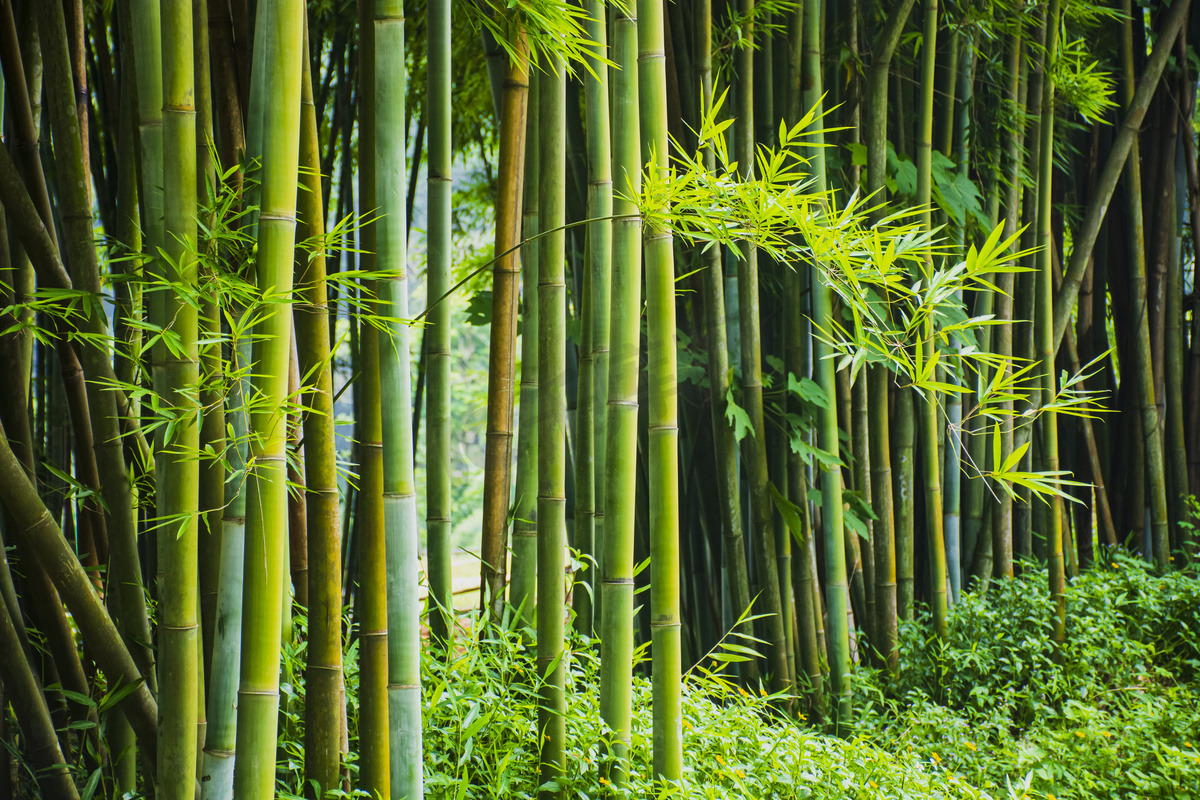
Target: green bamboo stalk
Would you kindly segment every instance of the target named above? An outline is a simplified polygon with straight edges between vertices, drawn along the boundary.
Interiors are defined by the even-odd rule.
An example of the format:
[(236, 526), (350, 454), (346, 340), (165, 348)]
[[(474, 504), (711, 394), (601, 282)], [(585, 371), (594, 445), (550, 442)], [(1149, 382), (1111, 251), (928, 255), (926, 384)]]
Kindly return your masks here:
[(610, 305), (611, 320), (608, 371), (606, 463), (604, 477), (606, 519), (601, 564), (601, 637), (600, 715), (614, 732), (612, 747), (602, 768), (613, 786), (624, 785), (628, 776), (627, 757), (631, 739), (634, 597), (634, 551), (636, 504), (641, 287), (642, 279), (642, 222), (632, 198), (641, 192), (641, 151), (637, 49), (638, 25), (636, 0), (614, 10), (612, 95), (613, 173), (617, 188), (613, 200), (614, 221)]
[[(741, 304), (739, 319), (742, 387), (742, 403), (751, 421), (752, 436), (743, 439), (750, 486), (752, 517), (752, 541), (759, 570), (758, 612), (766, 616), (762, 621), (773, 691), (782, 691), (788, 688), (787, 653), (772, 520), (772, 505), (768, 489), (767, 438), (762, 395), (763, 390), (758, 258), (753, 242), (747, 241), (741, 244), (742, 259), (738, 266), (738, 293)], [(737, 117), (734, 124), (735, 157), (741, 168), (743, 181), (754, 180), (755, 143), (754, 136), (754, 51), (750, 46), (737, 50)], [(744, 21), (741, 36), (748, 42), (754, 39), (753, 16), (754, 0), (741, 0), (739, 13)]]
[[(1131, 144), (1126, 170), (1132, 228), (1134, 261), (1131, 267), (1131, 300), (1136, 326), (1133, 372), (1144, 433), (1151, 529), (1151, 557), (1160, 570), (1169, 567), (1169, 536), (1162, 435), (1155, 398), (1148, 316), (1144, 225), (1142, 219), (1142, 207), (1139, 145), (1136, 136)], [(1127, 110), (1135, 107), (1134, 68), (1131, 14), (1128, 1), (1121, 6), (1126, 17), (1123, 27), (1122, 52), (1124, 78), (1123, 83)], [(1044, 391), (1053, 392), (1053, 368)]]
[(29, 663), (14, 621), (20, 618), (20, 608), (11, 609), (0, 598), (0, 646), (6, 654), (0, 660), (0, 676), (13, 706), (13, 711), (22, 732), (22, 749), (36, 771), (38, 789), (47, 796), (72, 800), (79, 797), (68, 763), (63, 754), (42, 688)]
[(177, 293), (191, 290), (198, 282), (195, 248), (197, 232), (196, 132), (191, 0), (175, 0), (162, 4), (164, 275), (172, 285), (162, 301), (179, 345), (164, 353), (161, 363), (164, 397), (179, 421), (171, 435), (164, 435), (158, 491), (160, 597), (158, 639), (161, 709), (159, 736), (158, 793), (167, 798), (193, 798), (196, 782), (199, 673), (198, 568), (199, 409), (194, 391), (199, 382), (198, 317), (196, 309)]
[[(838, 703), (835, 726), (849, 720), (851, 711), (849, 631), (847, 621), (849, 602), (843, 534), (841, 483), (838, 469), (823, 473), (821, 484), (823, 534), (825, 553), (826, 594), (829, 622), (827, 641), (831, 691)], [(823, 85), (820, 72), (820, 44), (822, 40), (822, 16), (820, 3), (805, 3), (803, 44), (804, 62), (804, 100), (819, 120), (823, 112)], [(817, 337), (814, 341), (815, 378), (832, 398), (835, 392), (835, 369), (828, 344)], [(837, 404), (831, 402), (820, 413), (818, 424), (819, 446), (829, 452), (839, 452)], [(824, 192), (826, 186), (822, 123), (814, 122), (814, 130), (808, 138), (814, 148), (810, 163), (816, 192)], [(832, 313), (832, 292), (813, 265), (811, 282), (814, 320), (830, 319)]]
[[(1009, 77), (1007, 96), (1011, 114), (1010, 131), (1005, 143), (1005, 162), (1007, 185), (1004, 203), (1005, 213), (1004, 235), (1006, 239), (1016, 234), (1021, 212), (1022, 182), (1021, 178), (1024, 131), (1024, 112), (1028, 83), (1024, 63), (1023, 29), (1019, 28), (1010, 39), (1006, 59), (1006, 73)], [(1013, 501), (1011, 495), (996, 486), (996, 502), (992, 509), (992, 538), (993, 578), (1010, 578), (1014, 577), (1013, 558)], [(996, 303), (997, 319), (1011, 323), (1013, 317), (1013, 295), (1016, 285), (1016, 273), (1006, 272), (1000, 274), (997, 284), (999, 291)], [(1003, 405), (1010, 414), (1000, 424), (1000, 458), (1002, 464), (1012, 452), (1014, 431), (1011, 415), (1013, 405), (1011, 399)], [(1011, 324), (1001, 324), (996, 330), (993, 349), (999, 356), (1010, 358), (1013, 354), (1013, 333)], [(1010, 363), (1005, 359), (999, 368), (1007, 373), (1011, 371)]]
[[(284, 408), (292, 337), (290, 308), (277, 303), (267, 306), (255, 328), (253, 394), (257, 399), (250, 415), (250, 469), (248, 490), (243, 619), (254, 623), (243, 626), (234, 795), (245, 798), (273, 797), (279, 696), (279, 674), (287, 515), (286, 460), (287, 417)], [(271, 76), (270, 89), (262, 94), (262, 163), (258, 235), (257, 284), (263, 294), (288, 300), (292, 292), (300, 118), (300, 61), (303, 50), (303, 5), (297, 0), (283, 0), (258, 9), (261, 48), (257, 46), (254, 73)]]
[[(653, 715), (653, 767), (656, 780), (679, 781), (683, 774), (681, 688), (681, 656), (677, 383), (673, 240), (669, 230), (647, 225), (643, 229), (648, 347), (647, 383), (648, 387), (650, 542)], [(664, 47), (664, 3), (652, 0), (639, 8), (638, 41), (638, 78), (642, 159), (656, 170), (658, 180), (666, 180), (669, 172), (667, 88)], [(774, 586), (775, 627), (781, 628), (774, 545), (771, 541), (763, 565), (765, 579)], [(777, 634), (770, 638), (782, 656), (775, 661), (780, 680), (786, 680), (786, 657)], [(766, 507), (764, 537), (771, 533), (769, 500)], [(765, 451), (761, 450), (762, 470), (765, 476)], [(764, 480), (761, 495), (767, 494)]]
[[(207, 710), (207, 729), (200, 780), (202, 800), (215, 800), (232, 796), (237, 722), (237, 694), (241, 657), (243, 587), (242, 581), (245, 551), (246, 505), (245, 478), (227, 482), (224, 488), (218, 594), (215, 609), (212, 668), (208, 673)], [(245, 467), (248, 451), (248, 401), (250, 389), (249, 371), (252, 341), (249, 336), (239, 336), (231, 349), (230, 371), (234, 378), (228, 399), (225, 417), (232, 440), (227, 451), (228, 465), (231, 472), (241, 472)]]
[(13, 520), (18, 545), (23, 546), (44, 569), (83, 636), (84, 644), (112, 686), (140, 685), (119, 703), (134, 730), (139, 746), (152, 766), (157, 762), (157, 730), (158, 706), (112, 621), (100, 601), (90, 580), (53, 517), (44, 505), (24, 468), (12, 450), (4, 430), (0, 426), (0, 485), (6, 487), (0, 498)]
[[(1054, 284), (1051, 254), (1054, 247), (1051, 214), (1052, 200), (1053, 162), (1054, 98), (1055, 87), (1053, 70), (1047, 69), (1043, 82), (1041, 102), (1041, 137), (1038, 188), (1038, 236), (1041, 249), (1038, 254), (1039, 273), (1038, 278), (1037, 333), (1042, 376), (1043, 403), (1048, 403), (1054, 395), (1056, 386), (1055, 347), (1053, 336), (1053, 306)], [(1063, 553), (1063, 498), (1056, 493), (1051, 499), (1047, 533), (1050, 589), (1056, 612), (1053, 634), (1055, 641), (1061, 645), (1065, 639), (1066, 611), (1066, 580)], [(1044, 468), (1052, 473), (1057, 472), (1059, 465), (1057, 412), (1048, 409), (1041, 418), (1043, 428), (1042, 461)], [(1057, 56), (1060, 12), (1060, 0), (1050, 0), (1047, 22), (1046, 65), (1054, 64)]]
[[(539, 683), (539, 781), (543, 784), (564, 776), (566, 767), (566, 713), (564, 647), (566, 515), (566, 361), (565, 340), (566, 310), (565, 255), (565, 107), (566, 81), (565, 64), (551, 56), (539, 80), (539, 223), (543, 234), (539, 246), (538, 316), (539, 386), (538, 446), (537, 653)], [(562, 791), (539, 791), (541, 798), (561, 798)]]
[[(584, 75), (586, 139), (588, 161), (587, 224), (585, 233), (584, 286), (581, 307), (581, 335), (576, 467), (576, 505), (575, 548), (590, 560), (588, 585), (598, 590), (598, 562), (603, 535), (604, 508), (602, 483), (605, 464), (605, 415), (603, 411), (607, 396), (610, 316), (609, 307), (612, 243), (613, 190), (609, 122), (609, 81), (607, 65), (597, 58), (589, 58), (590, 73)], [(587, 34), (600, 51), (608, 46), (604, 6), (599, 0), (586, 0), (585, 11), (589, 17), (586, 27)], [(573, 594), (577, 628), (588, 633), (599, 628), (593, 607), (593, 591), (578, 586)]]
[(379, 314), (387, 320), (379, 330), (379, 364), (382, 411), (383, 493), (386, 539), (388, 639), (388, 702), (390, 733), (391, 797), (414, 799), (422, 795), (420, 676), (420, 619), (418, 571), (419, 532), (412, 450), (410, 352), (407, 318), (408, 309), (405, 188), (406, 184), (405, 103), (406, 80), (403, 3), (398, 0), (376, 0), (374, 21), (375, 159), (376, 202), (380, 218), (375, 225), (377, 269), (388, 275), (377, 283)]
[[(825, 712), (824, 679), (821, 664), (821, 650), (818, 645), (817, 630), (820, 624), (820, 605), (814, 603), (813, 583), (814, 579), (809, 556), (813, 534), (809, 509), (807, 472), (799, 454), (788, 448), (788, 493), (801, 510), (803, 536), (799, 542), (798, 555), (794, 560), (801, 576), (795, 591), (797, 627), (796, 635), (800, 653), (798, 672), (802, 670), (807, 683), (809, 717), (818, 725), (823, 718)], [(804, 340), (805, 328), (802, 316), (801, 276), (797, 270), (789, 269), (785, 274), (785, 353), (788, 372), (799, 376), (805, 374), (806, 344)]]
[[(729, 581), (733, 617), (741, 617), (750, 607), (751, 602), (738, 483), (737, 445), (732, 427), (725, 416), (730, 389), (730, 341), (727, 334), (725, 293), (720, 248), (712, 247), (703, 250), (701, 257), (703, 265), (702, 289), (705, 313), (706, 340), (709, 358), (710, 404), (714, 442), (717, 458), (717, 484), (723, 542), (723, 568)], [(698, 2), (697, 39), (701, 89), (705, 104), (713, 94), (712, 56), (712, 1)], [(759, 683), (758, 661), (751, 660), (741, 664), (741, 675), (751, 686)], [(709, 146), (704, 153), (706, 169), (716, 170), (716, 151)], [(792, 110), (793, 120), (799, 120), (799, 92), (797, 86)], [(752, 624), (743, 624), (743, 633), (751, 633)]]
[[(1179, 233), (1177, 227), (1171, 234), (1172, 240), (1169, 255), (1165, 303), (1164, 360), (1165, 386), (1176, 387), (1175, 392), (1166, 392), (1165, 440), (1167, 444), (1165, 457), (1170, 501), (1169, 515), (1175, 535), (1175, 550), (1188, 550), (1184, 547), (1189, 533), (1180, 523), (1189, 519), (1185, 501), (1188, 493), (1186, 430), (1184, 421), (1185, 393), (1184, 351), (1186, 344), (1183, 317), (1183, 283)], [(1172, 164), (1176, 166), (1165, 179), (1170, 181), (1172, 220), (1177, 221), (1183, 213), (1183, 191), (1186, 186), (1181, 164), (1173, 156)], [(1184, 128), (1184, 135), (1190, 135), (1190, 130)]]
[[(447, 300), (436, 304), (429, 313), (428, 346), (428, 392), (426, 399), (427, 540), (431, 631), (436, 640), (448, 645), (453, 634), (454, 624), (451, 547), (451, 318), (452, 304)], [(428, 149), (428, 297), (432, 300), (442, 297), (451, 288), (451, 209), (452, 187), (451, 108), (451, 29), (449, 0), (434, 0), (428, 8), (428, 67), (427, 110), (429, 138)]]
[[(388, 676), (387, 596), (383, 488), (382, 420), (379, 361), (379, 336), (375, 327), (363, 321), (358, 327), (360, 335), (361, 386), (355, 389), (357, 412), (359, 416), (359, 444), (361, 479), (356, 526), (361, 532), (358, 560), (358, 577), (361, 588), (360, 621), (360, 709), (359, 734), (361, 753), (359, 789), (377, 798), (390, 798), (389, 721), (387, 696)], [(365, 154), (374, 153), (375, 125), (375, 58), (373, 0), (359, 0), (360, 84), (359, 151)], [(361, 160), (359, 172), (359, 208), (374, 209), (376, 201), (375, 158), (366, 157)], [(361, 267), (370, 272), (375, 270), (375, 225), (361, 229)], [(374, 313), (375, 282), (363, 283), (360, 294), (368, 301), (367, 313)]]
[[(325, 252), (319, 245), (310, 253), (298, 247), (295, 280), (299, 296), (293, 313), (299, 370), (314, 386), (308, 411), (303, 414), (305, 503), (306, 507), (308, 562), (307, 613), (308, 623), (305, 714), (305, 777), (318, 786), (318, 798), (340, 784), (342, 718), (344, 711), (342, 696), (341, 534), (332, 371), (329, 334)], [(322, 243), (324, 233), (317, 112), (313, 99), (311, 60), (305, 57), (301, 70), (300, 171), (301, 190), (297, 193), (298, 217), (297, 239), (302, 242)]]
[[(938, 441), (938, 403), (935, 395), (931, 394), (924, 398), (919, 416), (924, 472), (926, 506), (925, 511), (931, 557), (931, 601), (935, 630), (940, 638), (947, 636), (947, 568), (944, 541)], [(933, 76), (935, 65), (937, 26), (937, 0), (925, 0), (922, 75), (923, 88), (921, 129), (918, 145), (918, 206), (924, 209), (922, 223), (926, 231), (932, 230), (931, 185), (933, 106)], [(925, 358), (932, 356), (934, 345), (933, 321), (928, 320), (920, 346), (925, 349)], [(927, 273), (932, 269), (931, 259), (927, 257), (923, 265)]]
[[(875, 616), (872, 643), (890, 668), (895, 669), (898, 616), (896, 538), (896, 511), (894, 499), (888, 395), (890, 382), (887, 371), (879, 366), (870, 366), (867, 373), (869, 397), (868, 424), (870, 428), (869, 447), (872, 506), (878, 519), (874, 522), (872, 534), (874, 561), (874, 596)], [(888, 118), (888, 90), (891, 61), (915, 0), (904, 0), (894, 6), (875, 39), (873, 58), (868, 76), (866, 106), (867, 191), (879, 200), (886, 198), (886, 149)]]
[(533, 69), (529, 76), (525, 147), (525, 179), (523, 189), (522, 235), (524, 240), (521, 251), (523, 285), (520, 404), (517, 458), (516, 492), (512, 547), (510, 602), (519, 611), (524, 625), (533, 626), (537, 565), (537, 492), (539, 380), (538, 357), (538, 242), (530, 239), (537, 236), (539, 227), (538, 200), (539, 167), (538, 116), (539, 70)]
[(481, 601), (491, 612), (493, 619), (499, 619), (503, 608), (505, 579), (507, 571), (507, 524), (511, 486), (512, 439), (519, 268), (517, 246), (520, 232), (525, 126), (528, 97), (529, 65), (528, 48), (523, 30), (518, 25), (515, 39), (518, 56), (509, 60), (501, 92), (495, 253), (499, 255), (493, 269), (493, 300), (488, 373), (488, 394), (481, 557)]

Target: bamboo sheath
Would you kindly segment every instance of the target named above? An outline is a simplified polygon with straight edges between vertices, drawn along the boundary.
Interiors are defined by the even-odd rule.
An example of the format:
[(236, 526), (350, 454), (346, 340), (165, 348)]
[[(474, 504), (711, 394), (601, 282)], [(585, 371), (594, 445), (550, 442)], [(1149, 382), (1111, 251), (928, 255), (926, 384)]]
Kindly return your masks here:
[(640, 323), (642, 271), (642, 223), (635, 204), (628, 199), (641, 191), (641, 152), (637, 48), (639, 7), (635, 1), (615, 10), (612, 36), (614, 69), (612, 79), (613, 178), (620, 189), (613, 197), (614, 223), (610, 302), (611, 319), (606, 412), (605, 529), (601, 562), (601, 642), (600, 713), (615, 735), (604, 766), (611, 784), (622, 785), (628, 777), (628, 751), (631, 739), (634, 600), (634, 547), (636, 508)]
[[(285, 480), (287, 421), (284, 405), (288, 383), (288, 368), (292, 339), (290, 306), (276, 303), (266, 306), (255, 329), (253, 393), (257, 398), (249, 417), (250, 442), (243, 608), (243, 619), (255, 620), (255, 625), (243, 625), (234, 783), (234, 795), (240, 798), (273, 797), (278, 711), (283, 588), (285, 580), (286, 525), (288, 506)], [(296, 179), (299, 157), (301, 62), (303, 55), (303, 5), (297, 0), (280, 0), (260, 7), (257, 19), (260, 47), (255, 47), (254, 73), (271, 75), (270, 91), (260, 84), (261, 119), (262, 172), (257, 237), (258, 241), (257, 286), (264, 297), (291, 299), (296, 223)], [(256, 136), (248, 137), (248, 147), (254, 152)]]
[(377, 282), (378, 313), (386, 320), (378, 332), (383, 459), (383, 492), (387, 577), (389, 759), (391, 798), (416, 798), (422, 795), (418, 527), (413, 457), (408, 307), (405, 192), (407, 173), (405, 141), (405, 56), (403, 4), (397, 0), (376, 0), (374, 17), (375, 165), (375, 200), (379, 215), (376, 227), (376, 268), (387, 275)]

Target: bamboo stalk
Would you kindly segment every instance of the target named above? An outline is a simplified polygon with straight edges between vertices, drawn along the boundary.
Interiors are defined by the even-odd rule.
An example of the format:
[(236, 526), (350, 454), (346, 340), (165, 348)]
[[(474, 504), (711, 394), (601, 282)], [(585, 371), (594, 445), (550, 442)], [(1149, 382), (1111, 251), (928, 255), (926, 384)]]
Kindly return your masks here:
[[(566, 518), (566, 360), (565, 343), (566, 309), (565, 258), (565, 111), (566, 81), (565, 64), (551, 56), (539, 80), (539, 223), (544, 233), (539, 243), (538, 318), (539, 374), (537, 592), (537, 661), (539, 681), (538, 741), (539, 781), (544, 785), (566, 774), (566, 714), (564, 646)], [(539, 790), (542, 799), (562, 797), (562, 791)]]
[(340, 784), (342, 719), (344, 712), (342, 693), (341, 537), (332, 371), (329, 334), (326, 272), (318, 126), (309, 59), (305, 58), (301, 72), (301, 107), (299, 164), (302, 189), (297, 193), (298, 213), (297, 240), (317, 245), (310, 253), (298, 247), (294, 279), (299, 297), (293, 312), (299, 373), (308, 377), (314, 387), (307, 412), (303, 414), (304, 474), (307, 533), (307, 616), (308, 622), (304, 745), (306, 781), (316, 782), (318, 798)]
[(387, 572), (389, 745), (392, 798), (416, 798), (422, 795), (422, 756), (420, 686), (419, 526), (417, 520), (411, 417), (411, 392), (406, 243), (405, 53), (403, 4), (398, 0), (376, 0), (374, 17), (375, 165), (375, 198), (380, 217), (376, 224), (376, 268), (386, 275), (377, 282), (378, 312), (385, 321), (379, 330), (380, 399), (382, 406), (383, 490)]
[(518, 254), (516, 248), (520, 231), (525, 125), (528, 97), (528, 49), (523, 32), (519, 28), (516, 38), (519, 56), (507, 64), (501, 93), (500, 132), (495, 253), (500, 254), (493, 269), (493, 301), (488, 373), (488, 396), (481, 554), (481, 601), (498, 620), (503, 606), (507, 553), (507, 519), (509, 507), (515, 368), (516, 317), (518, 308)]
[[(683, 771), (681, 694), (682, 690), (679, 555), (679, 512), (676, 336), (673, 243), (671, 232), (649, 224), (643, 228), (648, 349), (647, 366), (649, 445), (650, 593), (652, 645), (653, 723), (653, 767), (656, 780), (680, 781)], [(664, 54), (665, 2), (650, 0), (639, 8), (638, 41), (638, 77), (642, 158), (662, 181), (668, 177), (670, 156), (667, 131), (667, 80)], [(778, 588), (773, 541), (763, 565), (766, 581), (775, 584), (775, 609), (778, 613)], [(781, 654), (780, 676), (786, 681), (786, 654)], [(770, 509), (767, 505), (765, 535), (770, 535)], [(774, 624), (782, 628), (777, 612)], [(771, 638), (774, 645), (782, 635)]]
[(638, 14), (637, 0), (632, 1), (614, 10), (612, 98), (613, 176), (620, 189), (613, 197), (613, 247), (610, 304), (611, 313), (609, 373), (608, 377), (606, 462), (604, 482), (606, 516), (602, 563), (600, 714), (615, 734), (602, 769), (614, 786), (626, 783), (629, 766), (627, 761), (632, 729), (632, 680), (634, 645), (634, 563), (636, 512), (640, 325), (642, 269), (642, 223), (631, 197), (641, 192), (641, 157), (638, 64), (637, 60)]
[[(360, 506), (356, 514), (356, 527), (360, 532), (357, 574), (361, 592), (359, 627), (361, 642), (359, 739), (361, 744), (359, 789), (379, 798), (390, 798), (389, 722), (387, 689), (388, 683), (386, 550), (383, 499), (382, 421), (379, 362), (379, 336), (375, 327), (364, 320), (359, 325), (359, 359), (361, 366), (361, 385), (355, 388), (355, 401), (359, 424), (359, 455), (361, 466)], [(369, 155), (375, 152), (375, 51), (373, 15), (374, 0), (359, 0), (360, 82), (361, 102), (359, 122), (359, 208), (374, 209), (376, 201), (375, 159)], [(375, 271), (375, 225), (362, 228), (360, 264), (364, 270)], [(360, 295), (367, 301), (367, 313), (375, 313), (375, 281), (363, 282)]]
[(539, 70), (533, 69), (529, 77), (527, 127), (525, 142), (525, 178), (523, 190), (522, 234), (524, 241), (521, 251), (523, 288), (520, 402), (515, 508), (512, 547), (510, 602), (526, 626), (533, 626), (537, 567), (537, 501), (539, 377), (538, 358), (538, 307), (537, 292), (539, 243), (535, 239), (539, 226), (538, 185), (539, 181), (538, 110)]
[[(426, 400), (427, 541), (430, 594), (430, 624), (434, 638), (448, 646), (453, 634), (454, 622), (451, 546), (451, 348), (452, 338), (450, 301), (441, 301), (429, 312), (428, 347), (428, 392)], [(441, 298), (451, 288), (451, 201), (452, 195), (451, 98), (451, 5), (449, 0), (436, 0), (427, 8), (428, 68), (427, 109), (429, 137), (428, 156), (428, 298)]]
[[(242, 648), (234, 786), (235, 797), (262, 798), (273, 797), (279, 696), (279, 674), (287, 518), (286, 457), (287, 418), (283, 402), (287, 394), (288, 366), (292, 341), (290, 308), (275, 303), (265, 309), (255, 329), (253, 394), (259, 399), (251, 411), (243, 617)], [(259, 9), (257, 28), (260, 35), (253, 72), (259, 76), (271, 75), (270, 88), (260, 83), (262, 176), (258, 236), (257, 282), (260, 293), (289, 300), (292, 293), (300, 119), (300, 62), (303, 46), (303, 6), (298, 0), (282, 0)], [(254, 151), (254, 136), (248, 145)]]

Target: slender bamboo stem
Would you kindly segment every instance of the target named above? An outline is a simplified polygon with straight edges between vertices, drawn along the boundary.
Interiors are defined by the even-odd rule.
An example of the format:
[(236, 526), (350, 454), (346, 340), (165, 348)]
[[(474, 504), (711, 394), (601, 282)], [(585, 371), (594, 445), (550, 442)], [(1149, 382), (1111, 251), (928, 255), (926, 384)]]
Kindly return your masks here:
[[(843, 537), (842, 492), (839, 470), (835, 467), (823, 474), (821, 479), (823, 536), (825, 555), (826, 590), (829, 625), (827, 640), (831, 690), (838, 704), (835, 726), (850, 719), (852, 700), (848, 676), (850, 669), (850, 644), (848, 623), (849, 598)], [(804, 16), (804, 99), (820, 120), (823, 108), (823, 85), (820, 70), (820, 44), (822, 40), (822, 14), (820, 3), (805, 3)], [(833, 399), (835, 393), (835, 367), (828, 344), (816, 337), (813, 344), (816, 380)], [(819, 447), (836, 454), (839, 450), (837, 404), (831, 401), (820, 413), (818, 424)], [(832, 293), (813, 264), (811, 281), (814, 320), (830, 319), (832, 313)], [(811, 165), (816, 193), (825, 191), (826, 183), (823, 147), (824, 137), (818, 121), (809, 137), (813, 150)]]
[(537, 296), (539, 240), (534, 239), (538, 234), (539, 145), (538, 126), (539, 70), (533, 69), (529, 77), (527, 127), (525, 142), (525, 178), (523, 192), (522, 246), (521, 250), (523, 291), (520, 402), (515, 509), (513, 529), (510, 602), (520, 612), (522, 621), (530, 627), (534, 624), (537, 564), (538, 425), (539, 391), (538, 340), (538, 301)]
[[(545, 784), (562, 776), (566, 768), (566, 712), (564, 647), (566, 516), (566, 354), (565, 345), (566, 305), (565, 260), (565, 165), (566, 83), (565, 64), (551, 57), (539, 80), (539, 222), (546, 233), (539, 242), (538, 320), (539, 382), (538, 477), (537, 665), (540, 681), (538, 722), (540, 783)], [(543, 799), (561, 797), (563, 792), (542, 790), (538, 793)]]
[(616, 9), (614, 16), (612, 93), (613, 175), (619, 190), (613, 197), (614, 222), (610, 304), (611, 318), (608, 371), (606, 464), (604, 478), (606, 519), (601, 564), (601, 643), (600, 714), (614, 732), (614, 742), (603, 768), (612, 784), (620, 787), (628, 778), (627, 755), (631, 740), (634, 597), (634, 550), (636, 505), (641, 284), (642, 280), (641, 219), (630, 198), (641, 192), (641, 159), (638, 66), (637, 58), (638, 6), (634, 0)]
[(317, 249), (297, 248), (295, 280), (299, 297), (293, 313), (299, 374), (308, 377), (314, 389), (303, 417), (305, 499), (307, 530), (307, 613), (308, 623), (305, 713), (305, 780), (316, 783), (318, 797), (340, 784), (342, 701), (341, 529), (336, 452), (333, 383), (329, 334), (325, 253), (323, 249), (324, 228), (317, 115), (313, 97), (311, 60), (306, 58), (301, 70), (300, 179), (303, 188), (297, 192), (298, 214), (297, 239)]
[[(243, 626), (234, 789), (235, 797), (268, 799), (274, 792), (276, 732), (278, 719), (282, 604), (285, 562), (287, 505), (286, 470), (287, 417), (285, 407), (292, 336), (290, 307), (276, 303), (266, 307), (256, 328), (252, 362), (254, 366), (253, 395), (258, 398), (251, 412), (243, 618), (254, 622)], [(271, 76), (269, 89), (260, 77), (262, 174), (258, 223), (257, 289), (266, 296), (289, 299), (292, 294), (300, 120), (301, 61), (303, 49), (303, 5), (297, 0), (282, 0), (260, 8), (257, 20), (260, 47), (256, 47), (254, 73)]]
[(411, 416), (411, 387), (407, 274), (405, 189), (407, 172), (405, 138), (405, 74), (404, 8), (401, 0), (376, 0), (374, 17), (375, 183), (379, 221), (375, 223), (377, 269), (388, 275), (377, 283), (379, 313), (386, 321), (379, 330), (380, 397), (382, 408), (383, 488), (387, 572), (389, 748), (392, 798), (416, 798), (422, 796), (422, 746), (420, 689), (419, 527), (417, 519)]
[(529, 60), (524, 33), (518, 28), (517, 49), (519, 55), (508, 63), (501, 92), (499, 157), (495, 252), (500, 255), (493, 268), (493, 300), (488, 375), (488, 396), (481, 554), (481, 600), (490, 610), (494, 619), (499, 619), (504, 600), (507, 552), (507, 524), (511, 478), (513, 411), (513, 386), (515, 381), (516, 327), (519, 270), (517, 246), (520, 231), (525, 125), (528, 98)]
[[(431, 630), (436, 640), (448, 645), (453, 634), (454, 618), (451, 551), (451, 382), (452, 304), (443, 301), (429, 313), (428, 346), (428, 393), (426, 399), (427, 540)], [(428, 295), (432, 299), (440, 298), (451, 287), (451, 200), (452, 196), (451, 99), (451, 5), (449, 0), (435, 0), (429, 4), (427, 17), (428, 55), (427, 115), (429, 136), (428, 151)]]

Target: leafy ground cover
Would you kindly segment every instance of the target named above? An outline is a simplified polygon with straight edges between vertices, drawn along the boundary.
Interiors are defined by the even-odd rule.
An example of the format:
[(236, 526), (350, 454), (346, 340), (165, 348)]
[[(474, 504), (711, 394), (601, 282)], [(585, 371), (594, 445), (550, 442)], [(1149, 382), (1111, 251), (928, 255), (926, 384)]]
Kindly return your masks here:
[[(834, 738), (777, 712), (777, 698), (740, 689), (717, 676), (693, 673), (686, 679), (683, 722), (687, 770), (682, 784), (655, 795), (651, 782), (650, 682), (636, 678), (630, 784), (616, 793), (599, 770), (609, 735), (598, 714), (599, 659), (595, 649), (576, 637), (569, 642), (568, 729), (570, 776), (561, 786), (571, 798), (666, 796), (699, 800), (772, 798), (950, 800), (966, 799), (1200, 798), (1200, 581), (1179, 572), (1159, 577), (1135, 560), (1120, 557), (1070, 583), (1068, 644), (1057, 654), (1051, 640), (1051, 605), (1044, 571), (1032, 568), (1016, 580), (993, 585), (987, 595), (968, 594), (952, 609), (949, 639), (942, 645), (929, 637), (927, 619), (903, 625), (899, 669), (895, 675), (865, 667), (854, 673), (856, 716), (849, 737)], [(536, 797), (536, 679), (529, 639), (507, 626), (494, 626), (481, 643), (462, 636), (449, 660), (428, 654), (424, 664), (426, 797), (436, 800)], [(299, 674), (284, 685), (286, 724), (281, 728), (280, 795), (301, 796), (303, 689)], [(349, 652), (347, 678), (352, 753), (356, 750), (357, 674)], [(288, 665), (299, 664), (302, 634), (289, 652)]]
[(1200, 581), (1185, 572), (1158, 576), (1139, 561), (1120, 555), (1069, 583), (1067, 643), (1059, 654), (1051, 641), (1051, 605), (1045, 572), (1034, 568), (1015, 580), (993, 585), (987, 595), (969, 594), (952, 610), (949, 640), (942, 646), (929, 638), (925, 622), (905, 624), (901, 633), (900, 666), (895, 675), (861, 669), (855, 687), (858, 713), (856, 734), (891, 752), (910, 754), (940, 765), (945, 772), (994, 792), (1010, 779), (1027, 777), (1036, 794), (1068, 800), (1091, 798), (1200, 798)]

